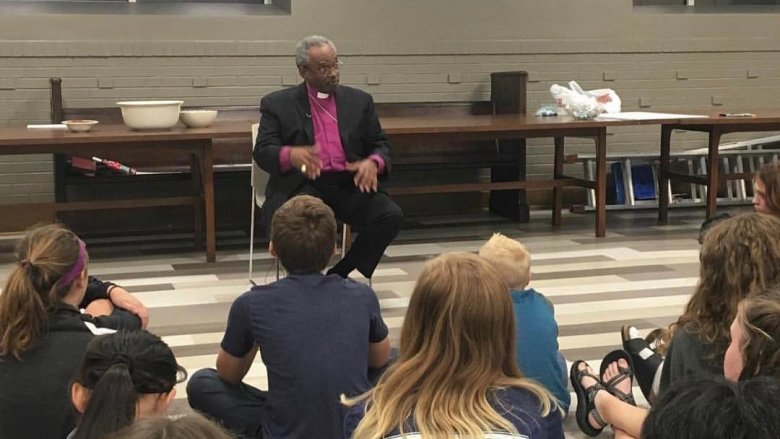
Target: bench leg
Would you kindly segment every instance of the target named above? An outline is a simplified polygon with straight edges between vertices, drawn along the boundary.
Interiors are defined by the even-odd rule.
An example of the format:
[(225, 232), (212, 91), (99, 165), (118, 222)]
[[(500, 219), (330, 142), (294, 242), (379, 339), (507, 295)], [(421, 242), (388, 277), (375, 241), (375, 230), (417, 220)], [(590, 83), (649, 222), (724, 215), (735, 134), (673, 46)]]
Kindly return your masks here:
[[(491, 182), (522, 181), (526, 180), (526, 139), (504, 139), (499, 141), (497, 146), (499, 155), (506, 152), (515, 157), (510, 167), (508, 162), (501, 166), (491, 167)], [(527, 222), (529, 218), (529, 209), (527, 204), (525, 190), (518, 189), (510, 190), (494, 190), (490, 192), (489, 205), (490, 211), (499, 215), (522, 222)]]
[(198, 154), (193, 153), (191, 156), (191, 166), (190, 164), (191, 179), (193, 194), (196, 198), (195, 204), (193, 205), (194, 233), (195, 247), (196, 251), (201, 251), (203, 248), (203, 225), (204, 221), (203, 216), (203, 186), (201, 172), (201, 167), (200, 158)]
[(213, 167), (213, 154), (212, 139), (205, 140), (203, 151), (202, 164), (203, 187), (204, 193), (206, 236), (206, 246), (207, 262), (216, 262), (216, 238), (215, 215), (215, 201), (214, 190)]
[(595, 233), (596, 237), (604, 237), (606, 233), (606, 142), (607, 132), (606, 128), (599, 128), (597, 137), (595, 138), (596, 156), (596, 218)]
[(713, 126), (709, 132), (708, 153), (708, 168), (707, 185), (708, 189), (707, 196), (707, 205), (706, 218), (711, 218), (715, 214), (717, 207), (717, 201), (719, 178), (719, 161), (718, 159), (721, 134), (719, 127)]
[(661, 142), (660, 150), (659, 195), (658, 224), (664, 224), (668, 222), (669, 192), (667, 188), (669, 184), (669, 176), (670, 144), (672, 127), (668, 125), (662, 125)]
[[(564, 150), (565, 142), (564, 137), (554, 137), (554, 161), (553, 178), (556, 180), (563, 177), (563, 170)], [(562, 209), (562, 195), (563, 187), (553, 186), (552, 226), (560, 226), (562, 221), (561, 211)]]

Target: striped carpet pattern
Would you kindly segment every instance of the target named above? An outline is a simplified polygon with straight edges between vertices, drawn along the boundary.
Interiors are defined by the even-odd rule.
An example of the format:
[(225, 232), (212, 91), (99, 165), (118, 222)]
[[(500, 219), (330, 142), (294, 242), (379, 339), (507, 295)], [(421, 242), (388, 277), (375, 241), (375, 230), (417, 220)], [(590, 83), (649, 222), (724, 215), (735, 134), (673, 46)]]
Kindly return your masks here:
[[(593, 215), (564, 215), (564, 225), (558, 228), (549, 226), (549, 212), (533, 211), (530, 223), (519, 224), (488, 216), (461, 218), (429, 218), (403, 230), (396, 241), (389, 247), (372, 281), (390, 330), (392, 343), (396, 346), (415, 279), (427, 258), (449, 251), (476, 251), (493, 233), (499, 231), (524, 243), (532, 254), (532, 287), (546, 295), (554, 304), (560, 330), (559, 345), (568, 362), (586, 358), (597, 371), (602, 356), (620, 345), (619, 329), (625, 323), (632, 323), (643, 331), (670, 323), (679, 315), (697, 282), (699, 245), (696, 240), (704, 212), (700, 210), (672, 211), (670, 225), (657, 226), (654, 211), (609, 212), (607, 238), (593, 237)], [(248, 289), (248, 239), (243, 232), (221, 233), (218, 238), (218, 263), (205, 264), (203, 255), (191, 249), (191, 235), (181, 234), (86, 239), (90, 252), (90, 274), (118, 283), (138, 296), (150, 309), (150, 330), (161, 336), (173, 349), (180, 363), (191, 373), (202, 367), (213, 367), (231, 302)], [(275, 263), (266, 250), (267, 243), (257, 241), (253, 281), (260, 284), (275, 281)], [(1, 255), (0, 276), (4, 279), (12, 266), (11, 248), (18, 235), (0, 237)], [(266, 389), (266, 371), (259, 357), (247, 376), (247, 383)], [(186, 393), (183, 383), (178, 389), (174, 411), (186, 410)], [(567, 438), (586, 437), (578, 431), (572, 415), (566, 419)]]

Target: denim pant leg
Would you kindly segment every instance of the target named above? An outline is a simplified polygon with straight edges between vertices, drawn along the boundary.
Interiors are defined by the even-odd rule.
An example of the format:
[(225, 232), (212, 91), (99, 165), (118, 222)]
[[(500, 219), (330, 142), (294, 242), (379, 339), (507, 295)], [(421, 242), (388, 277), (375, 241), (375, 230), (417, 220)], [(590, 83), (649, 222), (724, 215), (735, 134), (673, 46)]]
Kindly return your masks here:
[(187, 385), (188, 402), (192, 408), (217, 421), (230, 430), (245, 438), (262, 438), (263, 410), (267, 393), (244, 383), (234, 385), (223, 381), (219, 378), (215, 369), (207, 368), (194, 372)]

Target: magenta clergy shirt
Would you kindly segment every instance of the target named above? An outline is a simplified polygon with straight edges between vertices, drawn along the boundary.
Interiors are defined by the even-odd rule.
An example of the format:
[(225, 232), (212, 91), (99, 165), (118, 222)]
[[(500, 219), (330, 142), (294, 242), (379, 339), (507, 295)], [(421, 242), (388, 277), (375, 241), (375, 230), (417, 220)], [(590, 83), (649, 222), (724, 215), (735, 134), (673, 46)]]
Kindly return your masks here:
[[(338, 128), (336, 99), (333, 94), (319, 94), (308, 85), (306, 85), (314, 131), (314, 141), (318, 148), (317, 152), (320, 159), (322, 172), (341, 172), (346, 171), (346, 156), (342, 144)], [(292, 167), (290, 160), (290, 145), (282, 147), (279, 160), (281, 171), (285, 172)], [(380, 155), (374, 154), (369, 157), (377, 163), (379, 175), (384, 171), (384, 161)]]

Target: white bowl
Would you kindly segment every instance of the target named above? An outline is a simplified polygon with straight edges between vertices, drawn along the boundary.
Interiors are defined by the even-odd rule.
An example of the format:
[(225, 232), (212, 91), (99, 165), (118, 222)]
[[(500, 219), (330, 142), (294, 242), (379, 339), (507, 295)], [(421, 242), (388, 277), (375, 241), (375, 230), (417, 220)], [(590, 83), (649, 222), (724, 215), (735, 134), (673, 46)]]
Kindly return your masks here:
[(62, 122), (70, 131), (75, 132), (86, 132), (90, 131), (93, 126), (99, 123), (98, 121), (94, 120), (67, 120)]
[(218, 111), (216, 110), (182, 110), (180, 113), (180, 119), (187, 127), (196, 128), (207, 127), (211, 125), (217, 117)]
[(184, 101), (176, 100), (160, 101), (128, 101), (116, 102), (121, 109), (124, 122), (127, 126), (133, 129), (164, 129), (173, 127), (178, 122), (180, 109)]

